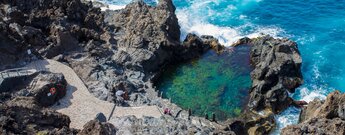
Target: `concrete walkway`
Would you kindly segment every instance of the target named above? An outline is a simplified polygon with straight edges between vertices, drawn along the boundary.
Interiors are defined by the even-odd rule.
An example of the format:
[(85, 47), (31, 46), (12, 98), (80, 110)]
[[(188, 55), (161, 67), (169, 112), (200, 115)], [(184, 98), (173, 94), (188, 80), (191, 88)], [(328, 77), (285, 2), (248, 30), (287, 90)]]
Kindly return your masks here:
[[(55, 105), (51, 107), (53, 109), (70, 117), (71, 121), (70, 127), (78, 129), (82, 129), (83, 125), (89, 121), (95, 118), (97, 114), (101, 112), (107, 117), (109, 116), (112, 111), (114, 104), (109, 102), (100, 100), (89, 93), (88, 89), (83, 82), (72, 69), (68, 66), (56, 61), (52, 60), (41, 60), (30, 63), (26, 68), (33, 69), (40, 71), (44, 70), (49, 71), (55, 73), (60, 73), (64, 74), (65, 78), (68, 82), (67, 93), (65, 97), (60, 100), (60, 105)], [(117, 117), (133, 115), (139, 118), (144, 117), (142, 116), (160, 117), (161, 113), (157, 106), (143, 106), (139, 107), (116, 107), (111, 117)], [(112, 122), (112, 120), (109, 121)]]

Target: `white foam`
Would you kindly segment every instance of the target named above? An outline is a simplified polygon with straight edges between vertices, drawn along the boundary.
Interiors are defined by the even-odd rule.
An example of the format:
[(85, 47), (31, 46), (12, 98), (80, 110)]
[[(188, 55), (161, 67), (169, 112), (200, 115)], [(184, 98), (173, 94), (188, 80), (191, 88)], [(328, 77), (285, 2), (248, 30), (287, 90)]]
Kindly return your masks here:
[(118, 10), (123, 9), (127, 6), (125, 5), (114, 5), (110, 4), (104, 7), (101, 7), (101, 11), (112, 10)]
[(326, 91), (324, 89), (320, 87), (321, 88), (314, 88), (311, 90), (305, 87), (300, 89), (299, 88), (301, 100), (308, 102), (309, 102), (317, 98), (322, 99), (322, 100), (326, 98), (325, 94), (326, 95), (324, 92)]
[(280, 134), (280, 130), (288, 125), (297, 124), (298, 122), (298, 121), (300, 110), (294, 107), (289, 107), (289, 108), (282, 112), (282, 113), (275, 116), (275, 119), (277, 127), (275, 129), (271, 134), (274, 135), (278, 135)]
[[(209, 9), (207, 10), (207, 14), (203, 16), (200, 16), (192, 11), (190, 10), (196, 10), (201, 7), (205, 4), (209, 3), (209, 1), (206, 1), (202, 3), (193, 4), (190, 9), (181, 9), (177, 10), (176, 14), (178, 18), (179, 22), (179, 24), (181, 27), (181, 41), (183, 41), (188, 33), (193, 33), (200, 36), (203, 35), (209, 35), (213, 36), (218, 39), (220, 43), (226, 46), (230, 46), (237, 41), (242, 38), (245, 37), (253, 38), (258, 37), (264, 34), (268, 34), (276, 38), (280, 38), (277, 36), (284, 31), (283, 30), (279, 28), (274, 26), (264, 27), (260, 26), (256, 26), (250, 23), (249, 22), (241, 26), (237, 27), (227, 27), (223, 26), (223, 27), (212, 24), (206, 21), (210, 13), (214, 12), (213, 10)], [(245, 33), (241, 33), (240, 31), (246, 27), (250, 27), (255, 30), (253, 30), (250, 34)], [(246, 17), (245, 15), (241, 15), (240, 18), (245, 19)]]
[[(106, 6), (100, 7), (101, 11), (112, 10), (118, 10), (123, 9), (127, 6), (124, 4), (118, 5), (110, 4), (105, 0), (85, 0), (88, 1), (94, 2), (96, 1), (104, 4)], [(126, 2), (124, 3), (129, 3), (130, 1)]]

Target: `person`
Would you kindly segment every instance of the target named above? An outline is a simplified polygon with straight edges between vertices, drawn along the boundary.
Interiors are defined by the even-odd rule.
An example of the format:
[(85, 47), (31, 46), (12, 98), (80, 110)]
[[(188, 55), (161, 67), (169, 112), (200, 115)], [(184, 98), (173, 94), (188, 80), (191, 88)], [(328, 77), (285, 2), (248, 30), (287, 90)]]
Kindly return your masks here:
[(116, 96), (122, 97), (124, 93), (125, 94), (126, 93), (122, 90), (118, 90), (117, 92), (116, 90)]
[(125, 93), (123, 95), (124, 100), (129, 100), (129, 96), (127, 91), (125, 91)]
[(169, 108), (165, 108), (164, 110), (164, 114), (172, 115), (171, 112), (171, 110)]
[(124, 98), (122, 97), (125, 92), (121, 90), (117, 90), (119, 91), (116, 91), (115, 95), (116, 93), (116, 100), (118, 105), (120, 105), (124, 102)]

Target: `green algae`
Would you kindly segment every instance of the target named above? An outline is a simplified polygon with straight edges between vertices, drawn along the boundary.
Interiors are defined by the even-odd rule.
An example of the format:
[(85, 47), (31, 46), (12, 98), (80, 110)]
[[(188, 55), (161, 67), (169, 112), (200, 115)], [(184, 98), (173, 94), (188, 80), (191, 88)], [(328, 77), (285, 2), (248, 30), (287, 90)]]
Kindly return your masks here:
[(200, 58), (177, 66), (173, 66), (164, 71), (159, 83), (158, 84), (158, 89), (163, 92), (163, 97), (167, 98), (171, 98), (172, 102), (185, 109), (191, 109), (194, 115), (203, 116), (206, 114), (210, 115), (214, 112), (218, 120), (223, 120), (240, 115), (246, 103), (249, 89), (251, 84), (250, 73), (251, 69), (249, 63), (249, 47), (237, 47), (233, 53), (225, 53), (218, 55), (213, 51), (209, 51)]

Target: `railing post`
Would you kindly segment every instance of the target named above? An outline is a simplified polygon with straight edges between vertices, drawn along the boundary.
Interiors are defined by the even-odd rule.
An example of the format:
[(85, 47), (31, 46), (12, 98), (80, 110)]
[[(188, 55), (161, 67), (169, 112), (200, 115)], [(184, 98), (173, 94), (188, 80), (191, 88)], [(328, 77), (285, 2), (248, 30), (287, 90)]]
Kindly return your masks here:
[(192, 114), (192, 112), (190, 108), (188, 110), (188, 117), (189, 121)]
[(216, 121), (216, 117), (215, 113), (212, 113), (212, 121), (215, 122)]

